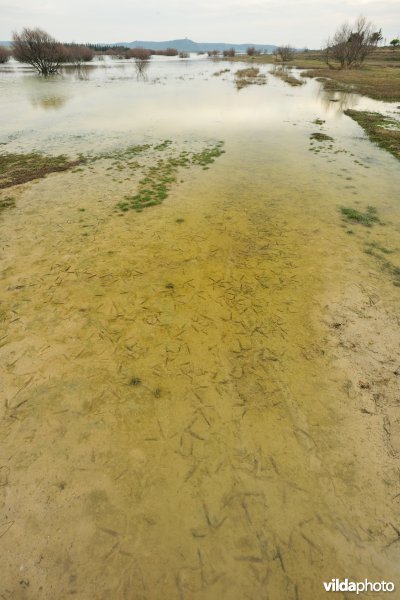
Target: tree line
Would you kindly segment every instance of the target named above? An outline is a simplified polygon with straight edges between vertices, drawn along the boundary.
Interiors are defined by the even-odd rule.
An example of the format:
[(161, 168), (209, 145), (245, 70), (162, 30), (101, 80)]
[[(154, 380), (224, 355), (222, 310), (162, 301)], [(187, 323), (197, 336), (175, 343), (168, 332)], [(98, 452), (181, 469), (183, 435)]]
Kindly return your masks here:
[[(0, 63), (5, 63), (11, 55), (19, 62), (30, 64), (43, 76), (47, 76), (57, 73), (63, 64), (73, 64), (77, 66), (84, 62), (90, 62), (97, 54), (106, 54), (128, 59), (133, 58), (137, 64), (148, 61), (153, 55), (176, 56), (186, 58), (190, 55), (186, 52), (180, 52), (172, 47), (165, 50), (152, 50), (138, 47), (132, 48), (121, 46), (94, 44), (61, 43), (46, 32), (38, 28), (34, 29), (24, 28), (21, 33), (14, 32), (12, 37), (11, 50), (0, 46)], [(324, 46), (323, 53), (326, 64), (330, 67), (344, 69), (358, 67), (362, 65), (368, 55), (372, 53), (383, 40), (382, 31), (376, 29), (365, 17), (360, 16), (353, 25), (346, 23), (342, 24)], [(293, 61), (295, 50), (289, 45), (283, 45), (276, 48), (273, 53), (277, 60), (284, 62)], [(252, 57), (259, 55), (261, 51), (250, 45), (247, 49), (247, 56)], [(233, 58), (236, 54), (236, 49), (232, 48), (221, 52), (225, 58)], [(400, 46), (400, 40), (396, 38), (390, 41), (393, 50)], [(210, 57), (218, 57), (221, 53), (217, 50), (212, 50), (207, 52)]]

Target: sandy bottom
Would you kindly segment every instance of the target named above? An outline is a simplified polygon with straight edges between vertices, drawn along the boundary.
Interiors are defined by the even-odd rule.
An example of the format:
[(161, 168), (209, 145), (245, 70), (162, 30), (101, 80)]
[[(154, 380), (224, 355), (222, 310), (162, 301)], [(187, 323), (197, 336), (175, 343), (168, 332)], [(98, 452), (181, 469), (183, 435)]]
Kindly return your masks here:
[[(78, 598), (84, 600), (317, 599), (325, 597), (323, 581), (340, 578), (400, 581), (400, 423), (398, 418), (400, 365), (399, 346), (399, 291), (371, 257), (359, 251), (368, 230), (347, 235), (334, 206), (324, 219), (319, 217), (312, 190), (294, 199), (284, 191), (270, 191), (236, 170), (228, 176), (223, 158), (208, 171), (190, 171), (162, 206), (121, 216), (113, 212), (115, 185), (102, 163), (90, 171), (54, 175), (16, 190), (17, 207), (0, 217), (2, 256), (0, 323), (1, 402), (0, 407), (0, 599), (5, 600)], [(387, 227), (382, 235), (400, 237), (398, 229)]]

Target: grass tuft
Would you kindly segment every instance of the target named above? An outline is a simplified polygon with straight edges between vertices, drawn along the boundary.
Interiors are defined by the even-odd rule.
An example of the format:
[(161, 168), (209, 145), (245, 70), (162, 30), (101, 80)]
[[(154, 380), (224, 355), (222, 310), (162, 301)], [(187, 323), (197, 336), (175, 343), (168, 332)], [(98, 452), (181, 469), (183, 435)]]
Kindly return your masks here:
[(368, 205), (366, 212), (362, 212), (350, 207), (341, 207), (340, 210), (343, 216), (349, 221), (363, 225), (367, 227), (370, 227), (376, 223), (380, 222), (379, 218), (377, 214), (377, 208)]

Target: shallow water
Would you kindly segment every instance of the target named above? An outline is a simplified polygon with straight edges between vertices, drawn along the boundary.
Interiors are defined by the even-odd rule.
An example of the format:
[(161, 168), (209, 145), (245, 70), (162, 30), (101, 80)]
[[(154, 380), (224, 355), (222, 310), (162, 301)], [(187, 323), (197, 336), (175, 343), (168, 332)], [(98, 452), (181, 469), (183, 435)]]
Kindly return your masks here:
[[(348, 304), (355, 315), (358, 290), (371, 300), (373, 291), (393, 317), (399, 318), (398, 290), (376, 259), (362, 252), (370, 241), (390, 247), (393, 264), (400, 259), (399, 163), (367, 141), (359, 126), (340, 112), (347, 107), (382, 110), (382, 103), (359, 97), (324, 92), (315, 80), (295, 89), (267, 74), (267, 85), (235, 90), (232, 73), (214, 76), (227, 62), (153, 60), (144, 79), (137, 79), (133, 65), (110, 61), (89, 70), (81, 80), (73, 72), (47, 82), (10, 64), (0, 75), (3, 151), (40, 151), (70, 154), (100, 152), (170, 138), (173, 148), (137, 155), (138, 167), (113, 167), (107, 158), (75, 172), (52, 175), (1, 195), (16, 195), (16, 207), (0, 216), (2, 251), (0, 359), (1, 363), (0, 538), (3, 560), (1, 591), (3, 598), (162, 599), (323, 598), (323, 581), (341, 578), (399, 581), (398, 504), (392, 500), (399, 492), (397, 452), (388, 453), (381, 417), (359, 412), (368, 399), (351, 389), (351, 362), (335, 339), (333, 316)], [(133, 193), (145, 168), (176, 149), (194, 148), (223, 139), (225, 152), (207, 171), (197, 167), (182, 170), (163, 205), (122, 215), (113, 209), (125, 194)], [(383, 224), (369, 229), (341, 221), (340, 205), (362, 209), (374, 205)], [(318, 130), (334, 137), (333, 143), (310, 145), (309, 135)], [(372, 350), (359, 332), (354, 339), (360, 354)], [(312, 123), (317, 117), (326, 121), (322, 127)]]

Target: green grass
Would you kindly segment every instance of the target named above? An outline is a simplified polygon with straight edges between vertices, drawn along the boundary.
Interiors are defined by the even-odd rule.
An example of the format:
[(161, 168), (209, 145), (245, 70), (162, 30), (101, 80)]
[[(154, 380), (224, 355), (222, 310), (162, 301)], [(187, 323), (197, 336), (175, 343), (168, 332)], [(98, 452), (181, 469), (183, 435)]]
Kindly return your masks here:
[(15, 198), (13, 197), (7, 196), (3, 198), (0, 198), (0, 213), (6, 210), (7, 209), (16, 207), (15, 206)]
[(381, 269), (389, 275), (393, 283), (396, 287), (400, 287), (400, 267), (394, 264), (392, 261), (388, 260), (387, 255), (393, 253), (394, 251), (383, 246), (377, 242), (371, 242), (366, 244), (365, 251), (368, 255), (373, 256), (377, 260), (379, 264)]
[(85, 159), (81, 157), (76, 160), (72, 160), (64, 155), (52, 156), (37, 152), (33, 152), (25, 154), (19, 153), (9, 153), (0, 153), (0, 189), (3, 189), (31, 181), (38, 178), (43, 178), (49, 173), (65, 171), (84, 163)]
[(377, 112), (349, 110), (344, 111), (346, 115), (350, 117), (354, 120), (364, 129), (367, 134), (369, 139), (380, 147), (389, 152), (398, 159), (400, 159), (400, 121), (392, 118), (387, 117)]
[(330, 136), (320, 132), (315, 132), (310, 135), (310, 139), (313, 140), (319, 141), (320, 142), (329, 141), (333, 141), (333, 138)]
[(371, 227), (375, 224), (380, 222), (379, 218), (377, 214), (377, 209), (369, 205), (364, 213), (356, 209), (349, 207), (341, 207), (340, 210), (342, 214), (347, 220), (351, 222), (360, 224), (367, 227)]
[(213, 145), (205, 148), (199, 152), (191, 153), (187, 151), (181, 151), (178, 155), (158, 160), (155, 165), (148, 167), (144, 176), (139, 182), (139, 188), (135, 195), (126, 195), (123, 200), (118, 203), (116, 208), (123, 213), (132, 210), (141, 213), (143, 209), (161, 204), (167, 197), (172, 185), (177, 182), (177, 175), (179, 168), (188, 168), (196, 165), (206, 169), (225, 151), (222, 149), (223, 143), (220, 141)]

